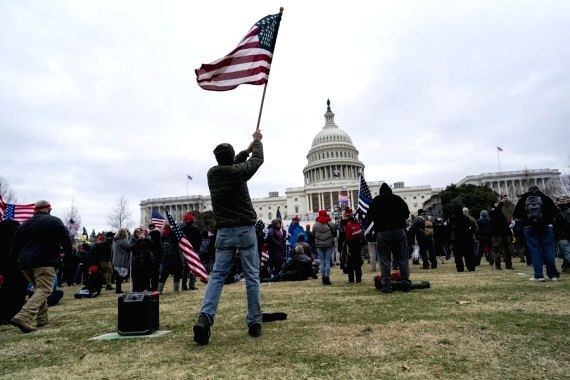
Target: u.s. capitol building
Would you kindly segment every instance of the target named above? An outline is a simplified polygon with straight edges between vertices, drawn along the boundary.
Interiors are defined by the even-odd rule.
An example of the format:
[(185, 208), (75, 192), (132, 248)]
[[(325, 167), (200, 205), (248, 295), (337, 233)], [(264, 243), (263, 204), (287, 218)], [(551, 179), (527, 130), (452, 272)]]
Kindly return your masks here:
[[(294, 216), (299, 216), (302, 221), (313, 221), (320, 209), (330, 210), (337, 218), (340, 205), (355, 208), (358, 203), (359, 175), (366, 167), (358, 158), (359, 152), (354, 145), (349, 134), (336, 125), (329, 101), (327, 101), (327, 110), (325, 114), (325, 125), (314, 138), (307, 156), (307, 164), (303, 169), (304, 187), (285, 188), (285, 196), (280, 196), (278, 192), (271, 192), (268, 197), (251, 199), (259, 219), (267, 223), (274, 219), (279, 208), (284, 220), (289, 220)], [(196, 210), (202, 212), (212, 209), (210, 196), (191, 195), (187, 196), (148, 199), (140, 202), (141, 212), (141, 225), (146, 225), (150, 222), (151, 210), (156, 207), (162, 215), (167, 210), (179, 221), (187, 211)], [(406, 187), (403, 182), (396, 182), (391, 185), (393, 192), (403, 198), (412, 213), (416, 213), (427, 199), (441, 190), (433, 188), (429, 185)], [(373, 197), (377, 195), (380, 187), (385, 181), (367, 182)], [(533, 176), (548, 177), (561, 174), (548, 170), (531, 171)], [(497, 175), (493, 179), (496, 183), (502, 181), (498, 173), (492, 173)], [(459, 182), (472, 182), (475, 178), (471, 176)]]

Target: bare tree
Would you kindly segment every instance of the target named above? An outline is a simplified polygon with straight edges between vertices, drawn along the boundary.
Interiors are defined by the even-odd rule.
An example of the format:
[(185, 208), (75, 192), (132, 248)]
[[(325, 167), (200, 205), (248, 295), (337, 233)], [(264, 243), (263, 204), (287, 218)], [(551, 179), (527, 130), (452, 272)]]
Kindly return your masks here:
[(109, 215), (107, 221), (109, 226), (115, 229), (128, 228), (132, 227), (134, 223), (128, 201), (125, 195), (121, 195), (117, 201), (115, 206)]
[(9, 184), (9, 182), (4, 177), (0, 177), (0, 195), (2, 199), (5, 203), (16, 203), (17, 199)]
[[(77, 238), (78, 234), (79, 227), (81, 224), (81, 217), (78, 208), (72, 203), (70, 209), (64, 213), (64, 218), (63, 222), (68, 228), (70, 236), (74, 239)], [(76, 228), (72, 228), (71, 223), (70, 225), (70, 220), (73, 220), (74, 224), (75, 224)]]
[(78, 208), (72, 203), (70, 209), (64, 213), (64, 223), (67, 223), (66, 224), (72, 219), (78, 226), (81, 225), (81, 216), (80, 216)]
[(547, 195), (555, 199), (561, 196), (570, 196), (570, 173), (565, 173), (567, 174), (563, 174), (556, 178), (551, 178), (546, 182), (544, 192)]

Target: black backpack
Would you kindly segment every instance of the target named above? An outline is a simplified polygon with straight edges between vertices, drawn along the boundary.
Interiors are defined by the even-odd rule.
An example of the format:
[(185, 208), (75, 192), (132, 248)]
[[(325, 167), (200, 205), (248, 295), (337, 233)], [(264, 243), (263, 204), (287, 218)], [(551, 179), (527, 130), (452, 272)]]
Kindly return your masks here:
[(543, 219), (543, 201), (540, 195), (531, 195), (526, 198), (525, 204), (525, 209), (528, 222), (532, 225), (538, 225), (542, 223)]

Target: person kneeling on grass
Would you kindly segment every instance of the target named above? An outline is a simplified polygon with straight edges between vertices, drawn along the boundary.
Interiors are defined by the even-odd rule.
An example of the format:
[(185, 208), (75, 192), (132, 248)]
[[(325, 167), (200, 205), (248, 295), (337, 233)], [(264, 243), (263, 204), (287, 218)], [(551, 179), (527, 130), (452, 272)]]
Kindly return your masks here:
[(90, 266), (88, 270), (89, 274), (85, 282), (85, 286), (78, 292), (73, 296), (77, 299), (84, 298), (93, 298), (100, 295), (104, 280), (103, 276), (98, 267), (93, 265), (94, 266)]

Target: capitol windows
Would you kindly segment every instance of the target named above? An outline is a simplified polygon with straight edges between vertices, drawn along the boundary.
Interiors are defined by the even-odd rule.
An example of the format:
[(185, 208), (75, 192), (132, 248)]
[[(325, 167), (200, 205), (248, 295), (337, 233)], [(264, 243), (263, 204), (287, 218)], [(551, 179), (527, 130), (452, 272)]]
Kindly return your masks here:
[(271, 220), (272, 218), (272, 214), (270, 211), (268, 214), (268, 219)]
[(299, 213), (299, 206), (295, 206), (295, 213)]

